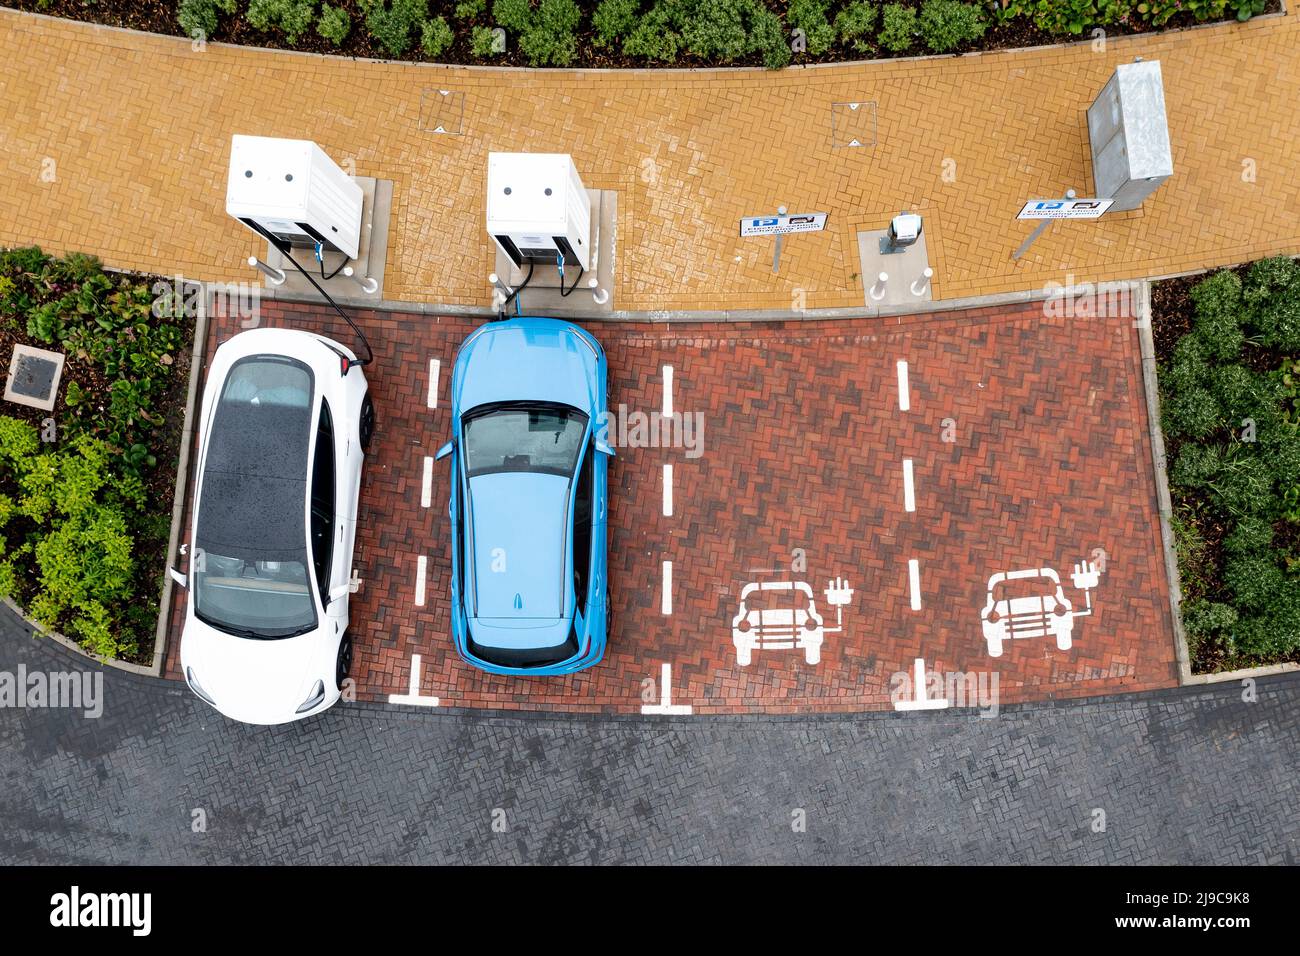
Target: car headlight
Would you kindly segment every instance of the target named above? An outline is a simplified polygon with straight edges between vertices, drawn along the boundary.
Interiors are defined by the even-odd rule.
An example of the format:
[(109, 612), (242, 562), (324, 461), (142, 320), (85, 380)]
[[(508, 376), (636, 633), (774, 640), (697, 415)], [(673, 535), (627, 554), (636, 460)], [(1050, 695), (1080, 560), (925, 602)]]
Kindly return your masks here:
[(324, 700), (325, 694), (325, 689), (323, 681), (318, 680), (307, 700), (295, 712), (300, 714), (310, 710), (317, 706)]
[(192, 668), (186, 667), (186, 679), (192, 691), (199, 697), (210, 705), (215, 706), (215, 702), (199, 683), (196, 678)]

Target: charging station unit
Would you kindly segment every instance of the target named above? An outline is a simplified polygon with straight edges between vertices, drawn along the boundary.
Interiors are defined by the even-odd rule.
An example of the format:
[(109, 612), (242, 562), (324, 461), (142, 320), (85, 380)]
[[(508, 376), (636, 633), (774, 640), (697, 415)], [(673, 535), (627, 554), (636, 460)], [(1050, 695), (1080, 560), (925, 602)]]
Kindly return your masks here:
[(565, 267), (589, 269), (591, 265), (591, 199), (569, 154), (511, 153), (490, 152), (488, 160), (487, 232), (516, 268), (528, 263), (555, 265), (562, 257)]
[(358, 257), (361, 236), (363, 189), (312, 141), (241, 135), (233, 135), (225, 210), (273, 245), (286, 243), (297, 248), (315, 249), (317, 245), (353, 260)]
[(1140, 61), (1120, 65), (1087, 111), (1087, 118), (1096, 196), (1115, 199), (1109, 213), (1137, 209), (1145, 199), (1174, 173), (1160, 65), (1158, 61)]

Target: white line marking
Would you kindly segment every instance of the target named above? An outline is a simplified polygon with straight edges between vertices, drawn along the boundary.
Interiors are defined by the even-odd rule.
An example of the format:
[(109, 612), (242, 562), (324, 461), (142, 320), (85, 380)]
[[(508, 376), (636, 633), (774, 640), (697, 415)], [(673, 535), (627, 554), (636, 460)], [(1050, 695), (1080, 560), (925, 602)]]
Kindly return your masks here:
[(898, 398), (900, 411), (908, 411), (910, 408), (910, 394), (908, 364), (906, 360), (897, 360)]
[(388, 694), (388, 702), (394, 704), (405, 704), (418, 706), (437, 707), (440, 703), (440, 697), (421, 695), (419, 689), (421, 671), (422, 655), (418, 654), (413, 654), (407, 694)]
[(662, 413), (664, 417), (670, 417), (673, 413), (673, 406), (672, 393), (674, 370), (673, 366), (669, 365), (662, 366), (663, 384), (663, 396)]
[(437, 409), (440, 372), (440, 360), (435, 358), (430, 360), (429, 367), (429, 375), (427, 401), (428, 408)]
[(427, 508), (431, 506), (431, 498), (434, 460), (431, 456), (424, 456), (423, 472), (421, 494), (421, 503), (422, 507)]
[(673, 512), (673, 464), (665, 464), (663, 467), (663, 516), (672, 516)]
[(914, 662), (914, 701), (893, 701), (894, 709), (901, 711), (943, 709), (949, 707), (949, 701), (944, 698), (929, 698), (927, 695), (924, 659), (918, 657)]
[(662, 586), (661, 609), (663, 615), (672, 615), (672, 561), (662, 561)]
[(917, 559), (910, 559), (908, 563), (911, 603), (912, 610), (920, 610), (922, 606), (921, 599), (919, 568), (919, 563)]
[(425, 600), (427, 569), (427, 556), (420, 555), (417, 561), (417, 579), (415, 587), (415, 605), (421, 607), (425, 605)]
[(693, 707), (689, 705), (672, 705), (671, 700), (671, 665), (663, 662), (661, 670), (660, 693), (660, 704), (641, 705), (641, 714), (688, 715), (693, 714)]
[(914, 482), (913, 469), (913, 463), (911, 459), (903, 459), (903, 466), (904, 496), (905, 511), (912, 512), (916, 511), (915, 500)]

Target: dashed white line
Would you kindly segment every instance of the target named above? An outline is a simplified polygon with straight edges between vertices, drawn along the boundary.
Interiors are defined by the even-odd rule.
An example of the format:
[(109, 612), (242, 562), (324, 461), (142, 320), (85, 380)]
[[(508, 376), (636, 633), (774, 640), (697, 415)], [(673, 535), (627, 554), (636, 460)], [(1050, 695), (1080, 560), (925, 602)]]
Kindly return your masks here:
[(672, 516), (673, 512), (673, 464), (663, 464), (663, 516)]
[(421, 492), (421, 506), (425, 508), (430, 507), (431, 503), (434, 458), (426, 455), (424, 459)]
[(903, 459), (903, 466), (904, 500), (905, 511), (912, 512), (916, 511), (914, 484), (913, 467), (913, 463), (911, 459)]
[(898, 398), (900, 411), (908, 411), (910, 407), (910, 393), (908, 364), (907, 360), (897, 360)]
[(427, 567), (427, 557), (422, 555), (417, 558), (417, 578), (415, 586), (415, 606), (420, 607), (425, 606)]
[(666, 560), (662, 562), (662, 586), (661, 609), (663, 615), (672, 615), (672, 562)]
[(922, 606), (921, 601), (920, 579), (919, 572), (919, 561), (916, 559), (910, 559), (908, 565), (911, 606), (912, 610), (920, 610)]
[(427, 404), (429, 408), (437, 409), (437, 405), (439, 388), (440, 368), (440, 360), (436, 358), (430, 360), (429, 365), (429, 376), (428, 383)]
[(665, 418), (672, 416), (673, 412), (672, 387), (673, 387), (674, 368), (670, 365), (664, 365), (662, 368), (663, 384), (663, 396), (662, 413)]

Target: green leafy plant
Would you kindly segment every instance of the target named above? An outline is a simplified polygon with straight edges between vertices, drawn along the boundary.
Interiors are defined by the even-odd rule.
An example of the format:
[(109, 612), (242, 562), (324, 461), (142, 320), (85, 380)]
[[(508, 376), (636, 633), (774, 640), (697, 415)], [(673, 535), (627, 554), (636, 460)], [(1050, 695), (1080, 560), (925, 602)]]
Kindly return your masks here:
[(924, 0), (919, 19), (919, 28), (922, 39), (931, 51), (938, 53), (948, 52), (983, 36), (987, 28), (985, 16), (978, 6), (953, 0)]
[(882, 28), (879, 34), (879, 41), (884, 48), (894, 52), (905, 52), (911, 48), (918, 32), (916, 11), (898, 4), (887, 4), (883, 9)]
[(276, 30), (282, 33), (290, 43), (295, 43), (314, 21), (316, 0), (251, 0), (244, 16), (248, 23), (257, 29), (265, 31)]
[(454, 40), (454, 34), (445, 17), (440, 16), (423, 22), (421, 29), (421, 47), (426, 56), (437, 57), (447, 50), (452, 44)]
[(474, 20), (484, 15), (487, 7), (487, 0), (462, 0), (454, 7), (454, 17), (459, 20)]
[(217, 30), (220, 12), (231, 13), (236, 12), (238, 0), (180, 0), (177, 7), (177, 20), (185, 36), (194, 39), (209, 39)]
[(519, 48), (532, 66), (566, 66), (572, 62), (577, 52), (576, 28), (581, 19), (581, 10), (573, 0), (541, 0), (535, 8), (526, 0), (494, 0), (493, 13), (498, 22), (519, 34)]
[(351, 20), (347, 12), (341, 7), (335, 7), (328, 4), (323, 4), (317, 26), (317, 31), (319, 35), (328, 40), (336, 46), (341, 46), (346, 39), (351, 29)]
[(637, 25), (640, 0), (602, 0), (592, 16), (592, 25), (596, 35), (595, 44), (600, 47), (614, 47), (633, 31)]
[(413, 30), (427, 19), (427, 0), (359, 0), (365, 16), (367, 30), (379, 45), (391, 55), (400, 56), (410, 48)]
[(785, 22), (791, 27), (803, 31), (806, 39), (808, 53), (815, 56), (820, 56), (830, 49), (835, 39), (836, 32), (827, 17), (830, 0), (790, 0)]
[(483, 59), (491, 57), (499, 53), (496, 47), (496, 35), (493, 29), (485, 26), (474, 26), (471, 31), (471, 50), (476, 57)]
[(834, 27), (840, 41), (862, 53), (872, 48), (871, 42), (878, 15), (877, 6), (864, 0), (855, 0), (839, 11), (834, 22)]

